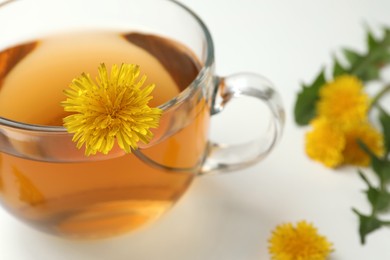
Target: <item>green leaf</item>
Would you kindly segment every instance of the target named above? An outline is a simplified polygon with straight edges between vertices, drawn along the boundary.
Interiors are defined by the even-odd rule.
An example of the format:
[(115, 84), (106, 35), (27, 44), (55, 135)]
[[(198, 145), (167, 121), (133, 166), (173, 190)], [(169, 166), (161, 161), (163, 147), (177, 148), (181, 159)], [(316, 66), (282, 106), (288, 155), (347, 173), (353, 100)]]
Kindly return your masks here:
[(371, 32), (367, 32), (367, 52), (364, 54), (357, 54), (356, 52), (348, 50), (343, 50), (347, 60), (351, 62), (351, 66), (349, 69), (349, 73), (354, 75), (361, 79), (362, 81), (367, 82), (367, 81), (379, 79), (379, 69), (386, 65), (390, 63), (388, 56), (390, 52), (390, 29), (384, 29), (383, 37), (379, 39), (375, 39)]
[(361, 148), (370, 156), (371, 160), (371, 165), (374, 171), (382, 183), (386, 183), (390, 181), (390, 161), (386, 160), (387, 159), (382, 159), (378, 157), (370, 150), (366, 144), (364, 144), (360, 139), (358, 142)]
[(355, 64), (355, 63), (360, 61), (362, 58), (362, 56), (358, 53), (352, 50), (348, 49), (344, 48), (346, 49), (343, 49), (343, 52), (346, 58), (350, 65), (351, 64)]
[(376, 47), (378, 43), (375, 38), (371, 30), (367, 29), (367, 45), (369, 49), (372, 49)]
[(385, 28), (387, 27), (383, 28), (384, 32), (384, 36), (385, 34), (384, 38), (387, 39), (387, 40), (390, 44), (390, 28)]
[(361, 214), (358, 210), (354, 209), (353, 208), (353, 212), (354, 212), (358, 215), (359, 219), (359, 233), (361, 241), (361, 244), (365, 244), (366, 238), (367, 235), (372, 232), (382, 227), (382, 222), (379, 220), (374, 216), (369, 216)]
[(385, 53), (382, 58), (383, 58), (384, 62), (384, 65), (383, 63), (382, 67), (385, 66), (385, 65), (390, 63), (390, 53)]
[(334, 62), (333, 75), (334, 78), (342, 75), (348, 73), (348, 70), (342, 66), (340, 62), (336, 59), (338, 58), (334, 58)]
[(388, 183), (390, 180), (390, 161), (385, 160), (377, 157), (371, 157), (372, 161), (372, 167), (374, 171), (378, 176), (379, 177), (381, 182), (384, 183)]
[(362, 171), (359, 169), (358, 172), (359, 175), (367, 185), (370, 189), (371, 188), (373, 187), (372, 185)]
[(319, 91), (322, 86), (326, 83), (325, 74), (324, 70), (321, 71), (312, 84), (307, 86), (303, 84), (301, 92), (298, 95), (294, 110), (294, 114), (296, 123), (301, 126), (306, 125), (316, 116), (316, 103), (319, 98)]
[(374, 67), (367, 67), (364, 72), (363, 70), (360, 75), (360, 78), (364, 78), (364, 81), (370, 81), (374, 80), (379, 79), (380, 75), (380, 68)]
[(390, 194), (386, 190), (382, 190), (374, 187), (373, 186), (366, 177), (359, 169), (358, 172), (360, 176), (364, 181), (367, 184), (368, 188), (365, 192), (370, 203), (375, 212), (377, 211), (380, 212), (384, 212), (390, 209)]
[(380, 107), (379, 108), (380, 112), (379, 116), (379, 120), (381, 124), (382, 128), (382, 132), (384, 136), (384, 140), (386, 152), (386, 154), (389, 154), (390, 150), (390, 115), (386, 113), (386, 111)]
[(390, 195), (387, 191), (383, 191), (379, 189), (374, 188), (370, 188), (365, 192), (367, 193), (367, 197), (370, 203), (375, 210), (379, 212), (385, 212), (390, 209)]

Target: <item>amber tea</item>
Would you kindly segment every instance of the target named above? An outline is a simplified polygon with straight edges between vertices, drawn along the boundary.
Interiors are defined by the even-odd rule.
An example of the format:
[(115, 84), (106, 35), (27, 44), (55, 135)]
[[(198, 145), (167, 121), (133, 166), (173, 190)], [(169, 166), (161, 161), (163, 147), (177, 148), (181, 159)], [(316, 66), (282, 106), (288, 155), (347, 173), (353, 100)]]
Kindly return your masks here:
[[(209, 108), (206, 101), (198, 100), (196, 106), (196, 116), (179, 130), (163, 141), (142, 151), (152, 161), (159, 162), (153, 165), (131, 154), (105, 160), (63, 163), (38, 161), (26, 159), (0, 152), (0, 193), (2, 203), (17, 217), (43, 231), (67, 237), (86, 238), (100, 238), (131, 231), (163, 214), (177, 200), (190, 184), (198, 167), (201, 163), (206, 149)], [(110, 68), (112, 64), (133, 63), (140, 65), (141, 73), (147, 75), (147, 83), (156, 83), (151, 106), (157, 106), (163, 104), (176, 96), (194, 80), (198, 73), (201, 65), (188, 49), (175, 41), (154, 35), (135, 33), (122, 34), (107, 32), (79, 33), (56, 35), (10, 47), (0, 52), (0, 116), (18, 122), (37, 125), (60, 126), (66, 114), (60, 104), (64, 97), (63, 91), (73, 79), (85, 71), (95, 78), (99, 64), (103, 62)], [(166, 166), (189, 169), (173, 172), (163, 166)], [(180, 118), (176, 118), (175, 123), (180, 124)]]

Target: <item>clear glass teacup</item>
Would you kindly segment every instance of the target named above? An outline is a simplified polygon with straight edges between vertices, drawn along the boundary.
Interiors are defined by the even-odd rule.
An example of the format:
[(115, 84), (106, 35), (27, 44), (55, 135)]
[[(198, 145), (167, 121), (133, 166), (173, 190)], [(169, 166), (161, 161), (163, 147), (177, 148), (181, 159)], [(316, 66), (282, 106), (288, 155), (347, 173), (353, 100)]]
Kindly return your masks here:
[[(187, 190), (196, 176), (237, 170), (258, 162), (270, 152), (280, 138), (284, 120), (284, 113), (278, 94), (267, 80), (256, 74), (244, 73), (223, 77), (215, 76), (213, 43), (209, 32), (205, 25), (191, 10), (174, 1), (142, 0), (112, 0), (108, 1), (80, 0), (55, 1), (49, 0), (37, 0), (33, 1), (15, 0), (0, 4), (0, 196), (2, 205), (14, 216), (33, 227), (48, 233), (71, 238), (101, 238), (127, 233), (156, 219), (169, 209)], [(99, 154), (87, 157), (72, 141), (72, 137), (61, 124), (65, 115), (60, 103), (64, 98), (63, 91), (75, 76), (83, 72), (94, 73), (101, 62), (106, 64), (133, 63), (140, 65), (141, 69), (156, 86), (153, 96), (152, 105), (161, 108), (163, 112), (159, 127), (154, 130), (154, 137), (149, 144), (140, 144), (139, 148), (128, 155), (116, 146), (108, 155)], [(247, 120), (269, 120), (269, 128), (260, 136), (256, 136), (249, 142), (228, 145), (212, 142), (208, 137), (210, 117), (224, 112), (225, 105), (237, 98), (253, 98), (267, 105), (272, 116), (268, 119), (256, 111)], [(238, 128), (226, 130), (245, 136), (245, 129)]]

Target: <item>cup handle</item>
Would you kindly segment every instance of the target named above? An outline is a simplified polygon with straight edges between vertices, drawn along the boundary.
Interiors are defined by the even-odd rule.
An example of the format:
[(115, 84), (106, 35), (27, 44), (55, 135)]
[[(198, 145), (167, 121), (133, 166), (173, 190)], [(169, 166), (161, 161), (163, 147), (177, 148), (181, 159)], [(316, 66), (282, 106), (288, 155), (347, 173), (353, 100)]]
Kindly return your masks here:
[[(285, 118), (285, 112), (279, 94), (268, 80), (256, 74), (250, 73), (241, 73), (225, 77), (217, 78), (216, 83), (211, 110), (211, 115), (222, 113), (226, 113), (224, 110), (225, 105), (237, 98), (243, 98), (254, 97), (259, 101), (265, 103), (271, 112), (270, 122), (269, 127), (264, 135), (255, 138), (248, 142), (231, 145), (226, 145), (209, 141), (208, 152), (206, 158), (201, 170), (200, 174), (211, 174), (236, 170), (244, 168), (258, 162), (267, 156), (279, 140), (283, 130)], [(242, 132), (243, 136), (246, 133)]]

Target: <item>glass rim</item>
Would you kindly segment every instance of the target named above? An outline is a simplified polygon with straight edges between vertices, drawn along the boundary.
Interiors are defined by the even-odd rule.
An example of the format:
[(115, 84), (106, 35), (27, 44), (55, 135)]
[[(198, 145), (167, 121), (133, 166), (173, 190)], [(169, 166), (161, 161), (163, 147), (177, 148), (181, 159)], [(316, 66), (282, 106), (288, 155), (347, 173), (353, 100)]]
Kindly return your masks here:
[[(210, 32), (205, 24), (199, 16), (193, 11), (188, 7), (181, 3), (175, 0), (167, 0), (180, 8), (193, 18), (200, 27), (204, 37), (206, 43), (205, 47), (205, 60), (198, 74), (194, 80), (182, 91), (178, 95), (174, 97), (162, 104), (157, 107), (164, 111), (168, 110), (176, 105), (181, 103), (190, 96), (192, 92), (198, 88), (202, 84), (200, 84), (209, 71), (209, 67), (210, 69), (213, 65), (214, 61), (214, 47), (212, 38)], [(0, 116), (0, 126), (4, 126), (24, 130), (38, 132), (42, 132), (63, 133), (68, 132), (64, 126), (50, 126), (35, 124), (24, 123), (3, 117)], [(11, 3), (21, 1), (19, 0), (8, 0), (0, 4), (0, 9), (7, 5)]]

